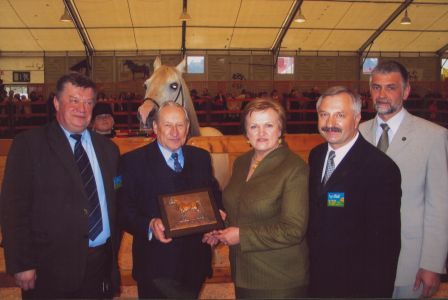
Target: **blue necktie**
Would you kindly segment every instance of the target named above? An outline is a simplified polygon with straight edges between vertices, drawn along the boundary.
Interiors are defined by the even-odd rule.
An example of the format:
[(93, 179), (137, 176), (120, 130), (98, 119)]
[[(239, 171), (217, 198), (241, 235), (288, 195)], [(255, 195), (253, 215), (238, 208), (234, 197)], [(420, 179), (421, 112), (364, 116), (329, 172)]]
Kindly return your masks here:
[(182, 171), (182, 167), (178, 159), (178, 154), (176, 153), (172, 153), (171, 157), (173, 158), (174, 162), (174, 171), (179, 173), (180, 172)]
[(101, 215), (101, 210), (97, 190), (96, 183), (90, 162), (86, 153), (81, 143), (81, 134), (70, 134), (71, 137), (77, 141), (74, 148), (74, 157), (79, 169), (85, 191), (88, 198), (89, 208), (89, 238), (92, 242), (102, 232), (103, 228), (102, 220)]

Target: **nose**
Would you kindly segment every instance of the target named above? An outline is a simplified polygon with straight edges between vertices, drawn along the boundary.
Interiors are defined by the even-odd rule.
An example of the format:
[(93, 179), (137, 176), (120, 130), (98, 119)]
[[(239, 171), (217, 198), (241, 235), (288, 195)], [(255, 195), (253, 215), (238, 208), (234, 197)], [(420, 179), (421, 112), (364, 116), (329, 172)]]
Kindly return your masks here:
[(333, 126), (336, 122), (336, 117), (334, 115), (330, 115), (332, 116), (329, 116), (326, 122), (326, 126), (329, 127), (333, 127)]
[(179, 131), (177, 127), (176, 126), (172, 126), (171, 131), (171, 135), (175, 137), (177, 137), (179, 133)]
[(380, 93), (379, 94), (381, 98), (385, 98), (386, 96), (385, 89), (384, 88), (380, 88)]

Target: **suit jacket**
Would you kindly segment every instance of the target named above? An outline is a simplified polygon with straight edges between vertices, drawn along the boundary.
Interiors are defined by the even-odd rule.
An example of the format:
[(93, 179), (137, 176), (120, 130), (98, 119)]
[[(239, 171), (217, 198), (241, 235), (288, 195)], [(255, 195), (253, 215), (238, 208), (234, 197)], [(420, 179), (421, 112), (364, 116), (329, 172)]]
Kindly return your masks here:
[[(44, 288), (55, 289), (64, 292), (79, 289), (84, 275), (88, 251), (88, 199), (84, 191), (83, 183), (68, 140), (57, 121), (46, 126), (20, 134), (14, 140), (8, 155), (1, 197), (2, 211), (2, 224), (7, 272), (11, 274), (36, 268), (38, 284)], [(109, 216), (112, 243), (115, 244), (116, 224), (116, 216), (115, 195), (113, 181), (118, 166), (119, 150), (110, 140), (90, 131), (93, 145), (102, 174)], [(115, 284), (119, 277), (115, 251), (112, 264)]]
[[(447, 182), (448, 174), (448, 131), (444, 128), (412, 115), (405, 111), (405, 116), (388, 149), (386, 154), (393, 159), (400, 169), (402, 177), (402, 189), (403, 193), (401, 210), (402, 228), (401, 236), (402, 246), (399, 260), (395, 285), (410, 285), (414, 283), (416, 273), (420, 267), (440, 274), (444, 271), (448, 245), (448, 186)], [(377, 123), (376, 118), (360, 124), (360, 131), (370, 143), (375, 144), (375, 136)]]
[(153, 218), (161, 216), (158, 201), (159, 195), (168, 194), (202, 188), (212, 188), (219, 207), (221, 197), (218, 184), (213, 175), (210, 156), (207, 151), (187, 145), (182, 147), (184, 158), (184, 166), (182, 172), (176, 173), (168, 166), (160, 150), (156, 141), (150, 144), (125, 154), (122, 158), (120, 165), (120, 173), (123, 185), (119, 193), (120, 216), (124, 229), (133, 235), (133, 276), (135, 280), (140, 281), (162, 278), (174, 279), (190, 286), (196, 287), (202, 284), (206, 276), (211, 275), (211, 250), (209, 245), (202, 243), (202, 234), (197, 234), (176, 238), (169, 244), (163, 244), (154, 238), (149, 242), (148, 237), (149, 222)]
[(307, 193), (308, 177), (308, 167), (303, 160), (284, 146), (273, 151), (265, 157), (246, 183), (246, 179), (254, 151), (250, 151), (237, 158), (234, 164), (232, 176), (228, 185), (223, 193), (223, 200), (228, 216), (227, 225), (239, 227), (240, 231), (240, 245), (230, 246), (230, 257), (232, 276), (236, 286), (249, 289), (288, 289), (308, 285), (309, 264), (308, 255), (308, 246), (305, 239), (308, 220), (308, 197)]
[[(313, 297), (391, 297), (400, 247), (400, 202), (401, 194), (399, 169), (392, 160), (367, 142), (359, 135), (355, 143), (337, 167), (325, 185), (321, 183), (323, 169), (328, 147), (327, 142), (312, 149), (309, 157), (310, 171), (309, 191), (310, 195), (310, 219), (308, 237), (310, 248), (310, 292)], [(329, 192), (344, 193), (344, 207), (328, 206), (328, 196)]]

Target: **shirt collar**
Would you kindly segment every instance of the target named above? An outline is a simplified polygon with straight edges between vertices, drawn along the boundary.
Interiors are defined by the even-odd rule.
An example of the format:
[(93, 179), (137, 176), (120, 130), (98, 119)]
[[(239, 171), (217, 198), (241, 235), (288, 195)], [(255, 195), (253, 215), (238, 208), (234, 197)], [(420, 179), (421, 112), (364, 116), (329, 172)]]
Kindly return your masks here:
[(390, 129), (389, 128), (389, 133), (390, 141), (391, 141), (393, 137), (398, 130), (400, 125), (404, 118), (405, 114), (405, 110), (403, 107), (399, 112), (387, 121), (387, 122), (381, 119), (378, 115), (378, 113), (376, 117), (377, 125), (376, 131), (380, 136), (383, 130), (380, 125), (384, 123), (387, 123)]
[(328, 143), (327, 158), (328, 156), (329, 151), (335, 151), (335, 155), (336, 155), (334, 159), (335, 167), (339, 164), (350, 150), (355, 143), (359, 136), (359, 131), (358, 131), (353, 139), (345, 145), (344, 145), (337, 149), (333, 149)]
[[(164, 147), (157, 141), (158, 146), (166, 162), (167, 161), (170, 159), (173, 152), (173, 151), (170, 150)], [(180, 148), (175, 151), (174, 152), (178, 154), (179, 158), (183, 157), (183, 155), (182, 148)]]

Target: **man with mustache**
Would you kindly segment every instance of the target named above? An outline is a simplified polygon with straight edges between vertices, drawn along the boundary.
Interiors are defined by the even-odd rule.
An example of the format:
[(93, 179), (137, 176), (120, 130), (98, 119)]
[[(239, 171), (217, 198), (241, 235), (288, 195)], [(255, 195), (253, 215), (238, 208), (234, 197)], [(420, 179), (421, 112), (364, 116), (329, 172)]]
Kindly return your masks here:
[(368, 141), (379, 148), (392, 158), (399, 167), (402, 175), (402, 188), (403, 194), (401, 212), (402, 227), (401, 236), (402, 245), (398, 265), (394, 293), (394, 298), (408, 298), (431, 297), (438, 289), (440, 282), (440, 273), (444, 272), (448, 245), (448, 186), (447, 182), (448, 174), (448, 131), (442, 127), (412, 115), (403, 108), (403, 103), (408, 97), (411, 89), (408, 72), (400, 63), (393, 61), (387, 61), (379, 64), (372, 72), (370, 83), (370, 89), (377, 116), (373, 119), (360, 125), (360, 132)]
[(355, 298), (359, 297), (384, 298), (392, 296), (400, 245), (400, 217), (401, 179), (399, 170), (395, 163), (383, 153), (367, 142), (358, 132), (358, 127), (361, 117), (361, 99), (346, 87), (334, 86), (324, 92), (317, 102), (318, 129), (327, 142), (317, 146), (311, 152), (309, 158), (310, 172), (309, 185), (310, 215), (308, 237), (310, 252), (310, 297)]

